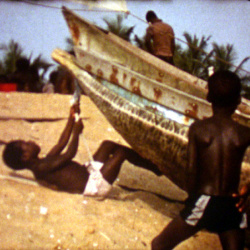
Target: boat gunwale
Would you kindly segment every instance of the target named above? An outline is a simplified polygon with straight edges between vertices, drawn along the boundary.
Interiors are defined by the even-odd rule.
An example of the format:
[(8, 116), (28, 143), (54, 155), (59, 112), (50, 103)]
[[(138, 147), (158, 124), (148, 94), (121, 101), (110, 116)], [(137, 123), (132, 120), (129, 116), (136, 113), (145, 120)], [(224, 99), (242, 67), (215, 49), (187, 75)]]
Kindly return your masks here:
[[(207, 93), (207, 82), (182, 70), (175, 67), (163, 61), (147, 52), (120, 38), (115, 35), (111, 32), (107, 31), (100, 27), (91, 23), (78, 14), (68, 8), (64, 6), (62, 8), (62, 12), (69, 28), (70, 29), (67, 17), (68, 16), (72, 17), (83, 23), (100, 34), (106, 35), (105, 39), (112, 41), (119, 40), (119, 43), (116, 42), (116, 45), (121, 47), (124, 49), (129, 48), (129, 53), (133, 54), (135, 57), (139, 57), (142, 61), (150, 65), (160, 71), (166, 72), (169, 75), (175, 79), (179, 79), (179, 80), (184, 82), (192, 88), (202, 92), (206, 95)], [(243, 97), (242, 96), (242, 100), (236, 113), (239, 115), (244, 117), (244, 119), (250, 119), (250, 101)], [(196, 82), (196, 84), (198, 80), (206, 84), (206, 87), (202, 87), (193, 83)], [(145, 55), (151, 59), (149, 60), (145, 60)], [(196, 97), (204, 100), (206, 99), (201, 97), (197, 96)], [(134, 53), (136, 49), (139, 53)], [(177, 76), (172, 72), (177, 72)], [(243, 111), (247, 108), (247, 113)], [(179, 91), (186, 92), (181, 90)], [(98, 54), (100, 53), (95, 53)]]
[[(65, 17), (69, 15), (78, 21), (89, 27), (94, 30), (100, 34), (104, 34), (106, 40), (115, 41), (116, 45), (126, 50), (129, 49), (129, 53), (136, 57), (138, 57), (143, 61), (148, 64), (154, 67), (158, 70), (166, 73), (175, 79), (177, 78), (186, 83), (195, 89), (202, 92), (206, 93), (208, 88), (204, 87), (200, 87), (197, 83), (199, 81), (203, 83), (203, 85), (207, 85), (206, 81), (179, 69), (173, 65), (169, 64), (149, 53), (135, 46), (129, 42), (122, 39), (111, 32), (91, 23), (81, 16), (64, 6), (62, 11), (68, 25), (68, 20), (70, 20)], [(145, 56), (149, 58), (149, 60), (145, 60)]]

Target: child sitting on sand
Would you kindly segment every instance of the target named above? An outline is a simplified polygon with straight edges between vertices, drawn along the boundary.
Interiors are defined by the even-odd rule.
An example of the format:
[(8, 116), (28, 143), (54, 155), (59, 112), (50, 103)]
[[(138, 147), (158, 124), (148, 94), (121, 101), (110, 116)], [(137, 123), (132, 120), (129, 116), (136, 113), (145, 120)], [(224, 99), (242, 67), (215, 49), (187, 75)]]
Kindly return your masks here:
[(230, 249), (239, 250), (244, 248), (245, 231), (243, 230), (247, 227), (246, 214), (242, 212), (246, 199), (249, 193), (249, 189), (248, 185), (244, 186), (239, 193), (238, 191), (240, 179), (241, 166), (244, 154), (247, 148), (250, 144), (250, 128), (243, 126), (232, 120), (231, 117), (240, 102), (240, 97), (241, 85), (239, 77), (234, 73), (227, 71), (220, 71), (213, 74), (208, 81), (208, 87), (209, 91), (207, 99), (212, 103), (213, 116), (207, 119), (193, 123), (190, 128), (189, 132), (187, 189), (189, 194), (185, 208), (181, 211), (180, 215), (167, 225), (163, 230), (152, 242), (152, 250), (165, 249), (163, 250), (172, 249), (181, 242), (203, 229), (218, 233), (223, 249)]
[[(79, 110), (79, 105), (73, 105), (70, 110), (70, 114), (65, 128), (62, 133), (58, 142), (44, 158), (39, 158), (40, 147), (35, 142), (19, 140), (8, 142), (3, 152), (3, 160), (11, 169), (18, 170), (27, 169), (31, 170), (38, 181), (44, 181), (55, 186), (60, 190), (75, 193), (82, 193), (87, 196), (100, 196), (105, 197), (111, 189), (112, 185), (119, 173), (123, 161), (126, 160), (133, 164), (152, 171), (159, 176), (161, 173), (155, 165), (149, 161), (143, 158), (131, 149), (122, 145), (117, 144), (111, 141), (104, 141), (93, 156), (94, 161), (82, 165), (72, 160), (77, 153), (79, 137), (83, 129), (83, 124), (81, 119), (75, 122), (75, 115)], [(62, 152), (68, 143), (68, 148), (63, 154)]]

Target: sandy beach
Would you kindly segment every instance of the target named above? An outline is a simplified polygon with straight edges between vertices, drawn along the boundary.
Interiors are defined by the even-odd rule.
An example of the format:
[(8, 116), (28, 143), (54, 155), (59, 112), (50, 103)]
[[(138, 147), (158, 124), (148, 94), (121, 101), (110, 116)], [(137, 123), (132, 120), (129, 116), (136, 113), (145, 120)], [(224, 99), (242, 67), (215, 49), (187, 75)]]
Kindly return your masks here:
[[(158, 177), (148, 171), (144, 170), (125, 162), (108, 198), (101, 200), (81, 196), (83, 195), (64, 193), (46, 186), (38, 185), (34, 180), (32, 173), (27, 170), (15, 172), (9, 169), (0, 159), (0, 166), (0, 202), (1, 208), (0, 219), (1, 223), (0, 230), (0, 249), (134, 249), (150, 249), (150, 242), (182, 208), (186, 193), (178, 188), (165, 177)], [(71, 96), (65, 95), (51, 94), (0, 93), (0, 123), (1, 129), (0, 140), (8, 141), (15, 139), (34, 140), (42, 147), (41, 156), (47, 153), (57, 141), (68, 117)], [(88, 151), (84, 143), (85, 139), (91, 153), (95, 152), (101, 142), (106, 139), (127, 145), (125, 141), (109, 124), (104, 117), (87, 96), (82, 96), (81, 103), (82, 116), (84, 124), (84, 134), (81, 138), (78, 152), (74, 160), (81, 162), (88, 161)], [(203, 231), (179, 245), (176, 249), (204, 249), (208, 250), (221, 249), (217, 235)], [(0, 154), (4, 148), (1, 144), (0, 149)]]

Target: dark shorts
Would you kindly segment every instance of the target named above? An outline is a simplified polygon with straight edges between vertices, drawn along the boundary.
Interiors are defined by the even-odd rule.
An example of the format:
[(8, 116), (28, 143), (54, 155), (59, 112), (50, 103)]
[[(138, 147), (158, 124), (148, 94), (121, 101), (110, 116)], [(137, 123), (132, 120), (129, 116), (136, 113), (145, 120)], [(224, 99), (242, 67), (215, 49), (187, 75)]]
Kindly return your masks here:
[(242, 229), (247, 227), (247, 219), (245, 213), (240, 213), (236, 207), (237, 199), (232, 197), (211, 196), (205, 195), (192, 195), (186, 200), (185, 204), (185, 208), (180, 213), (181, 217), (185, 220), (187, 224), (197, 227), (198, 230), (205, 229), (209, 231), (219, 233), (235, 229)]

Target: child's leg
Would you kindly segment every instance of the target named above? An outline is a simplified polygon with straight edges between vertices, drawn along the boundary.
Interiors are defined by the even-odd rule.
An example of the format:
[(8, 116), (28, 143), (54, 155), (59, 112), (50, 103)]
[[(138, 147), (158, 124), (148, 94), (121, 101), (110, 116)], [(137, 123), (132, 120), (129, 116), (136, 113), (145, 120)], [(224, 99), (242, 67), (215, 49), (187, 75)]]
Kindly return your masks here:
[(118, 144), (115, 143), (111, 141), (106, 140), (105, 142), (104, 140), (97, 150), (93, 156), (94, 160), (97, 161), (105, 163), (103, 162), (105, 162), (113, 155)]
[(111, 141), (104, 141), (94, 155), (94, 160), (99, 161), (104, 163), (114, 156), (118, 151), (119, 149), (119, 153), (120, 154), (116, 155), (116, 160), (112, 161), (115, 162), (119, 162), (120, 165), (124, 160), (128, 160), (131, 163), (139, 167), (149, 170), (153, 172), (158, 176), (162, 175), (161, 171), (159, 170), (157, 166), (150, 161), (141, 157), (140, 155), (133, 150), (125, 146), (115, 143)]
[(102, 169), (101, 168), (101, 172), (104, 178), (111, 184), (114, 182), (118, 175), (122, 164), (125, 161), (123, 160), (127, 160), (131, 163), (139, 167), (141, 167), (151, 171), (158, 175), (162, 175), (162, 173), (158, 170), (157, 166), (150, 162), (150, 161), (143, 158), (133, 150), (125, 146), (115, 143), (111, 141), (104, 141), (101, 145), (97, 151), (93, 156), (95, 161), (99, 161), (104, 163), (104, 165)]
[(127, 148), (124, 148), (126, 155), (126, 159), (132, 164), (137, 166), (148, 170), (153, 172), (155, 174), (159, 176), (164, 174), (162, 174), (162, 173), (155, 164), (154, 165), (151, 161), (141, 157), (140, 155), (133, 150), (129, 148), (125, 147)]
[(124, 151), (123, 148), (119, 147), (114, 151), (114, 154), (105, 161), (103, 166), (101, 170), (102, 175), (106, 181), (110, 183), (111, 185), (115, 181), (118, 175), (123, 162), (124, 162), (126, 156)]
[(172, 249), (177, 245), (180, 243), (193, 235), (198, 232), (198, 229), (194, 227), (189, 225), (179, 216), (178, 217), (171, 221), (163, 230), (158, 236), (154, 238), (151, 244), (152, 248), (152, 250), (165, 250)]
[(220, 234), (219, 235), (222, 246), (224, 250), (242, 250), (244, 249), (245, 237), (245, 230), (239, 229), (235, 229), (237, 230), (232, 230), (224, 232)]

